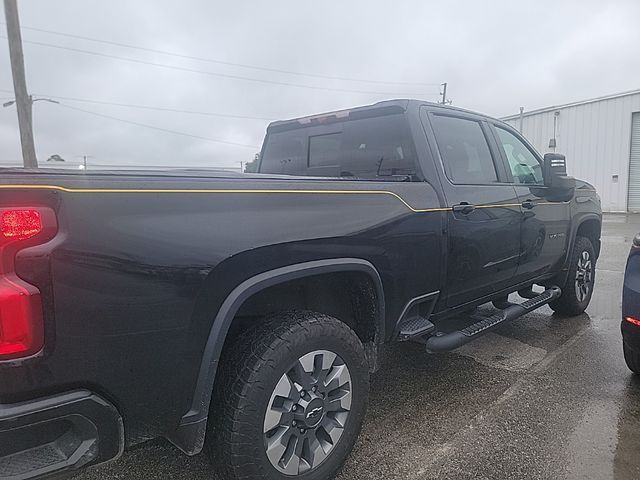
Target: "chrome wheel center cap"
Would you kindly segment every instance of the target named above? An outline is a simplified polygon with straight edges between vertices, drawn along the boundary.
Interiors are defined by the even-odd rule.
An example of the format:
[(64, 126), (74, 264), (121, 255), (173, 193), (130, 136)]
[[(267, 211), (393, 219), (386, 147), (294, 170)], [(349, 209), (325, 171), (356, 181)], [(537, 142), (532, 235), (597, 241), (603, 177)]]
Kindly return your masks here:
[(304, 424), (309, 428), (313, 428), (319, 424), (323, 418), (325, 411), (324, 402), (321, 398), (316, 398), (310, 402), (305, 410), (304, 415)]

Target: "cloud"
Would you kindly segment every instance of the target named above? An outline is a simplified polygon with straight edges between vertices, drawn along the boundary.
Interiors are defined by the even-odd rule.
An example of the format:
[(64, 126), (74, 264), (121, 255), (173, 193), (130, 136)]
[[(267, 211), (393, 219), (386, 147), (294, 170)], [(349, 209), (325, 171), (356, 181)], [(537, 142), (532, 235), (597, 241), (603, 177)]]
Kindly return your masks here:
[[(69, 38), (23, 29), (24, 39), (194, 70), (319, 87), (390, 94), (341, 92), (275, 85), (157, 67), (24, 43), (29, 90), (34, 93), (161, 107), (273, 118), (287, 118), (370, 103), (388, 98), (417, 95), (427, 100), (437, 101), (440, 83), (447, 81), (453, 104), (498, 116), (516, 113), (521, 104), (529, 109), (640, 87), (640, 63), (633, 60), (639, 56), (640, 30), (636, 26), (640, 13), (640, 3), (633, 0), (606, 2), (593, 1), (481, 2), (474, 1), (426, 2), (345, 1), (301, 2), (296, 0), (227, 2), (148, 0), (99, 2), (34, 0), (19, 3), (23, 27), (35, 27), (223, 61), (332, 76), (382, 81), (421, 82), (425, 85), (384, 85), (262, 71), (186, 59)], [(102, 164), (203, 165), (234, 167), (252, 159), (257, 149), (187, 137), (39, 102), (33, 107), (37, 151), (41, 160), (54, 153), (76, 160), (82, 155), (92, 155), (91, 162)], [(62, 104), (162, 129), (223, 141), (260, 146), (268, 121), (205, 116), (82, 103), (61, 99)], [(14, 107), (0, 110), (0, 162), (20, 157)], [(7, 45), (0, 48), (0, 70), (9, 72)], [(0, 89), (11, 89), (10, 75), (0, 76)]]

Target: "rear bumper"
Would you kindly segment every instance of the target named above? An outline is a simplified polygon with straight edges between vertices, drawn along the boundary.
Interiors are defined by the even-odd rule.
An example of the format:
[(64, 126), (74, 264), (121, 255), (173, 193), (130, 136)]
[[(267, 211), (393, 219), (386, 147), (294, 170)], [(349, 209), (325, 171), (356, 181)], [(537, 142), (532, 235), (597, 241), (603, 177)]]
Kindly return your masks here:
[(81, 390), (16, 404), (0, 404), (0, 480), (20, 480), (46, 477), (67, 472), (74, 472), (80, 468), (114, 459), (121, 455), (124, 447), (124, 430), (121, 416), (113, 405), (92, 392)]

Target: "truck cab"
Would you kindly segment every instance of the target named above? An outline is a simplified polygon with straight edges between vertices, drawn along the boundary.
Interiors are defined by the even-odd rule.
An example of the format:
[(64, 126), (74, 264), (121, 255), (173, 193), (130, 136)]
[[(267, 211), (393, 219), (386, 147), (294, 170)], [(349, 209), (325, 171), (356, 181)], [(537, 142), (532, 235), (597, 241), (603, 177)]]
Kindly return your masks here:
[[(276, 123), (269, 126), (261, 154), (258, 171), (262, 173), (335, 178), (358, 185), (384, 182), (402, 197), (415, 194), (416, 184), (422, 186), (425, 196), (434, 195), (438, 201), (432, 207), (442, 209), (442, 243), (440, 247), (441, 274), (438, 289), (440, 293), (434, 313), (445, 314), (499, 297), (504, 300), (505, 290), (525, 291), (534, 283), (549, 285), (563, 281), (562, 276), (569, 271), (568, 257), (580, 225), (593, 245), (593, 264), (599, 253), (600, 204), (598, 196), (591, 185), (567, 176), (565, 159), (562, 155), (548, 154), (543, 157), (512, 127), (498, 120), (458, 108), (413, 100), (396, 100), (370, 106)], [(580, 305), (587, 305), (592, 292), (592, 285), (589, 281), (576, 287), (580, 292)], [(581, 309), (574, 304), (571, 312)]]

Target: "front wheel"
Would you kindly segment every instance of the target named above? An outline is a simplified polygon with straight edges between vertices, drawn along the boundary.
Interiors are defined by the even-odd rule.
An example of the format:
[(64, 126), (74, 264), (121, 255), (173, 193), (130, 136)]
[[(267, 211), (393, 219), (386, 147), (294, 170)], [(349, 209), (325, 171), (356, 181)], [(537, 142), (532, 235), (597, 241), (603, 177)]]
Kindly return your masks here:
[(584, 312), (588, 305), (592, 297), (595, 279), (595, 261), (596, 261), (594, 248), (590, 240), (585, 237), (578, 236), (575, 241), (571, 255), (569, 270), (566, 283), (562, 288), (562, 294), (558, 299), (550, 303), (550, 307), (558, 314), (570, 316), (578, 315)]
[(214, 396), (216, 416), (207, 437), (207, 449), (213, 456), (215, 467), (222, 468), (226, 479), (282, 480), (286, 479), (325, 480), (333, 477), (352, 449), (362, 424), (368, 398), (369, 374), (364, 348), (356, 334), (345, 324), (329, 316), (311, 312), (293, 312), (280, 315), (241, 336), (232, 348), (223, 368), (223, 383)]

